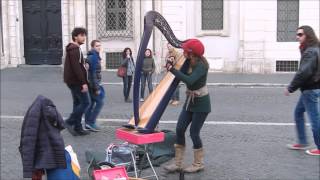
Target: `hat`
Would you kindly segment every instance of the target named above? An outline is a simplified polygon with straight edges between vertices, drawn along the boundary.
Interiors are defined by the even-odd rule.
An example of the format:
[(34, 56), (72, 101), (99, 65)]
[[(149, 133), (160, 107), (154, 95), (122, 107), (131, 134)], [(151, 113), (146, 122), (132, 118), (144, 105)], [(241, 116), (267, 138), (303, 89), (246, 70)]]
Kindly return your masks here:
[(200, 40), (196, 39), (190, 39), (188, 40), (182, 44), (182, 48), (185, 52), (192, 53), (196, 55), (201, 57), (202, 55), (203, 57), (204, 51), (205, 49), (203, 44)]

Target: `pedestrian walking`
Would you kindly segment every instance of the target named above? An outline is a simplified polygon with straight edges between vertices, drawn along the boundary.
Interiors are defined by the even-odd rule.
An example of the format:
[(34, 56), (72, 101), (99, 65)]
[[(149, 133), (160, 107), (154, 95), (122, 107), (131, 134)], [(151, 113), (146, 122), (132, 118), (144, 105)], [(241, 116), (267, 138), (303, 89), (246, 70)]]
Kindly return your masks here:
[[(166, 55), (166, 61), (168, 60), (173, 62), (173, 64), (176, 64), (178, 60), (178, 58), (182, 55), (169, 43), (168, 42), (167, 47), (168, 51)], [(168, 103), (175, 106), (179, 105), (180, 97), (180, 85), (178, 85), (172, 96), (170, 102)]]
[(153, 90), (152, 80), (152, 76), (155, 71), (155, 63), (152, 55), (152, 51), (150, 49), (146, 49), (145, 54), (145, 58), (144, 58), (142, 70), (141, 75), (141, 97), (140, 101), (144, 101), (145, 86), (146, 82), (148, 85), (149, 93), (150, 95)]
[(91, 99), (91, 104), (85, 115), (85, 128), (94, 132), (98, 132), (102, 129), (97, 125), (96, 120), (104, 104), (105, 92), (104, 88), (101, 84), (102, 75), (101, 74), (101, 58), (99, 54), (101, 50), (101, 42), (98, 40), (93, 40), (91, 43), (91, 50), (88, 52), (87, 57), (87, 62), (89, 65), (88, 73), (89, 85), (89, 91)]
[(65, 122), (66, 127), (72, 135), (86, 135), (90, 133), (84, 130), (81, 123), (82, 117), (83, 115), (89, 107), (91, 102), (90, 97), (88, 90), (88, 86), (87, 71), (86, 71), (84, 58), (81, 50), (80, 45), (84, 44), (86, 37), (87, 32), (85, 28), (77, 27), (72, 32), (72, 42), (66, 46), (66, 56), (64, 66), (64, 81), (67, 85), (71, 92), (73, 101), (73, 108), (72, 112), (69, 117)]
[(125, 48), (122, 54), (122, 58), (123, 58), (121, 66), (125, 67), (126, 68), (126, 72), (124, 77), (123, 78), (123, 93), (125, 102), (129, 103), (133, 102), (132, 101), (129, 96), (130, 94), (130, 90), (132, 85), (132, 81), (135, 70), (135, 64), (132, 55), (132, 51), (129, 47)]
[[(207, 60), (203, 57), (204, 49), (202, 42), (196, 39), (192, 39), (185, 42), (182, 46), (185, 58), (189, 61), (189, 69), (187, 73), (184, 73), (174, 68), (172, 62), (166, 63), (167, 70), (171, 72), (177, 78), (185, 83), (187, 87), (187, 98), (179, 117), (176, 127), (175, 161), (164, 168), (169, 172), (175, 172), (183, 169), (183, 172), (192, 173), (200, 171), (204, 169), (203, 159), (204, 157), (204, 151), (202, 142), (200, 136), (200, 131), (208, 115), (211, 111), (211, 105), (207, 85), (207, 78), (209, 66)], [(185, 148), (185, 132), (191, 123), (190, 134), (193, 144), (194, 158), (193, 162), (190, 166), (183, 168), (183, 163)]]
[[(179, 105), (180, 95), (180, 84), (178, 84), (173, 94), (169, 103), (170, 104), (174, 106), (175, 106)], [(176, 62), (175, 56), (169, 56), (167, 59), (167, 61), (173, 62), (174, 65)]]
[(304, 113), (307, 113), (310, 121), (314, 142), (317, 148), (313, 149), (306, 150), (306, 153), (310, 155), (320, 156), (320, 44), (318, 39), (315, 34), (314, 30), (309, 26), (302, 26), (297, 29), (297, 39), (300, 44), (300, 49), (301, 55), (300, 64), (299, 68), (289, 86), (285, 90), (285, 95), (289, 96), (289, 94), (294, 92), (300, 88), (301, 93), (300, 97), (297, 103), (294, 113), (294, 118), (296, 126), (297, 135), (298, 139), (298, 143), (288, 145), (288, 149), (299, 150), (303, 150), (308, 149), (308, 144), (306, 136), (305, 127), (305, 120)]

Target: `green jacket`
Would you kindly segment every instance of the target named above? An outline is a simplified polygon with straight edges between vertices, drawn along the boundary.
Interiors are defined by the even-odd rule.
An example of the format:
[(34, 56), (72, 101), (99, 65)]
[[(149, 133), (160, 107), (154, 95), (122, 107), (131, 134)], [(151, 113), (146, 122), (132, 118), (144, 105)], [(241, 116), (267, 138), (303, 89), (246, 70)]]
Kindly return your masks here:
[(152, 72), (152, 74), (155, 70), (155, 63), (153, 58), (145, 58), (143, 62), (143, 64), (142, 71), (145, 72)]
[[(172, 67), (171, 71), (176, 77), (178, 79), (185, 83), (188, 89), (191, 90), (197, 90), (205, 86), (207, 82), (208, 69), (205, 66), (200, 60), (194, 67), (190, 67), (192, 68), (192, 72), (190, 74), (186, 74), (173, 68)], [(194, 112), (211, 112), (211, 106), (209, 93), (208, 95), (201, 97), (196, 97), (194, 98), (194, 102), (190, 102), (187, 111)], [(186, 102), (185, 101), (184, 108), (186, 108)]]

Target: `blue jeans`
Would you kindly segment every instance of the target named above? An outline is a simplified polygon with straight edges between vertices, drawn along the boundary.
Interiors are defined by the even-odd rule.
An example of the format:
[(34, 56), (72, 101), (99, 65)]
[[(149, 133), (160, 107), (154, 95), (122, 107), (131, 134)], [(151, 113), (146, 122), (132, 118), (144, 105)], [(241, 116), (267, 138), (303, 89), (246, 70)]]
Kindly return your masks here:
[(178, 85), (176, 89), (171, 98), (171, 100), (174, 100), (179, 101), (180, 89), (180, 85)]
[(205, 121), (208, 114), (209, 113), (199, 112), (194, 112), (186, 111), (184, 108), (180, 114), (176, 128), (176, 143), (180, 145), (185, 145), (185, 132), (191, 122), (190, 133), (190, 134), (193, 144), (193, 148), (196, 149), (202, 148), (202, 142), (200, 136), (200, 131)]
[(320, 149), (320, 89), (315, 89), (317, 90), (307, 90), (303, 91), (297, 104), (295, 110), (294, 114), (296, 126), (297, 134), (299, 142), (299, 144), (303, 144), (304, 145), (308, 144), (305, 131), (305, 122), (304, 113), (307, 112), (310, 122), (313, 135), (314, 141), (318, 149)]
[(68, 85), (69, 88), (71, 92), (73, 100), (73, 110), (68, 119), (66, 120), (69, 125), (74, 125), (74, 129), (77, 130), (81, 129), (82, 128), (82, 124), (81, 123), (83, 114), (86, 112), (89, 107), (91, 103), (91, 101), (90, 96), (88, 92), (82, 93), (81, 90), (81, 86), (72, 85)]
[(98, 95), (91, 91), (90, 93), (91, 101), (92, 102), (89, 108), (85, 114), (85, 120), (86, 124), (92, 125), (96, 123), (96, 120), (104, 104), (104, 101), (105, 93), (104, 89), (101, 85), (100, 88), (100, 94)]
[(141, 98), (144, 98), (145, 88), (146, 81), (148, 84), (149, 94), (153, 91), (152, 78), (152, 73), (146, 72), (142, 72), (141, 81)]
[(126, 76), (124, 77), (123, 78), (123, 94), (126, 101), (129, 97), (131, 87), (132, 83), (132, 76)]

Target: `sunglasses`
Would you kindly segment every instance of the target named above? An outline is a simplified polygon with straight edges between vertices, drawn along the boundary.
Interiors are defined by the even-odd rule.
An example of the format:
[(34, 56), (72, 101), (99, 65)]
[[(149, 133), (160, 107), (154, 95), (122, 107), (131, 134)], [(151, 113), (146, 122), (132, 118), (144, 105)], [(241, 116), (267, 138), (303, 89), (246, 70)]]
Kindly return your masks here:
[(305, 34), (301, 33), (298, 33), (296, 35), (299, 37), (301, 37)]

